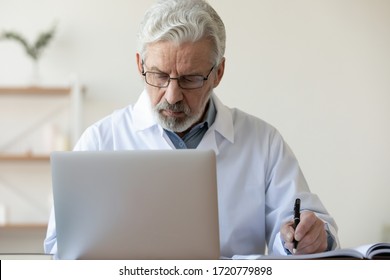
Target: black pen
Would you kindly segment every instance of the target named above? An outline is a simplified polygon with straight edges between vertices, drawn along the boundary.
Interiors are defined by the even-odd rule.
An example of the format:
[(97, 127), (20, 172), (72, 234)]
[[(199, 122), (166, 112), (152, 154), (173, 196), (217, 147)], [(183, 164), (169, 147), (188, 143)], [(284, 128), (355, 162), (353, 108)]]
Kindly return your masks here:
[[(298, 225), (300, 221), (300, 202), (301, 202), (299, 198), (298, 197), (295, 201), (294, 208), (294, 223), (293, 225), (294, 231)], [(294, 253), (295, 255), (298, 243), (298, 242), (294, 237), (293, 244), (293, 255)]]

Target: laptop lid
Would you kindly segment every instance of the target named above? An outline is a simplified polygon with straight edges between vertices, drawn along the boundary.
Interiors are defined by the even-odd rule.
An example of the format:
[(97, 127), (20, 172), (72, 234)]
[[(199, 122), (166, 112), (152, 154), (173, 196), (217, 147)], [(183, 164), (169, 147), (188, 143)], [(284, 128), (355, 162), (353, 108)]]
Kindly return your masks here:
[(51, 154), (54, 205), (56, 222), (58, 257), (62, 259), (216, 259), (220, 258), (216, 170), (216, 159), (213, 151), (184, 150), (138, 150), (134, 151), (101, 151), (55, 152)]

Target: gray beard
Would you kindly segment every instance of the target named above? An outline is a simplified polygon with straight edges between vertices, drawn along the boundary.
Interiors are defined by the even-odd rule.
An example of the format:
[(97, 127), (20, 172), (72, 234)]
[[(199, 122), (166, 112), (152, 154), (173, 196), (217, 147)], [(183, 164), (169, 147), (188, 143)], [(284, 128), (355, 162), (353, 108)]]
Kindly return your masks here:
[[(209, 99), (203, 104), (201, 110), (195, 114), (191, 114), (191, 109), (182, 100), (174, 104), (169, 104), (165, 99), (154, 107), (152, 109), (156, 117), (158, 122), (163, 128), (171, 131), (180, 133), (185, 131), (189, 129), (193, 125), (200, 120), (204, 112)], [(162, 115), (161, 111), (167, 109), (174, 112), (182, 112), (186, 115), (182, 118), (179, 118)]]

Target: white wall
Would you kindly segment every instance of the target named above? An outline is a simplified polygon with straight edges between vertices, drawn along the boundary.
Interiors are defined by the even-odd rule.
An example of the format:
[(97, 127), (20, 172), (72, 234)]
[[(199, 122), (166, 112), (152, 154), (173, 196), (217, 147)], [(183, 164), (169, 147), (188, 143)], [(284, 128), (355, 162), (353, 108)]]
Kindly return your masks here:
[[(271, 123), (279, 129), (296, 154), (313, 192), (319, 194), (328, 209), (338, 222), (342, 245), (346, 247), (383, 240), (382, 228), (390, 222), (390, 171), (390, 125), (390, 0), (287, 0), (283, 1), (251, 0), (236, 1), (209, 0), (225, 21), (227, 32), (226, 72), (223, 83), (215, 91), (226, 104), (243, 109)], [(98, 0), (37, 0), (33, 1), (11, 0), (0, 0), (0, 29), (15, 29), (34, 37), (37, 32), (50, 26), (53, 21), (58, 20), (58, 34), (44, 55), (41, 64), (42, 82), (47, 83), (63, 83), (70, 73), (77, 73), (87, 89), (86, 126), (114, 109), (135, 101), (142, 87), (142, 81), (136, 72), (135, 63), (136, 33), (140, 19), (152, 0), (137, 1), (123, 0), (106, 1)], [(0, 42), (0, 84), (25, 84), (29, 77), (29, 64), (20, 47), (10, 42)]]

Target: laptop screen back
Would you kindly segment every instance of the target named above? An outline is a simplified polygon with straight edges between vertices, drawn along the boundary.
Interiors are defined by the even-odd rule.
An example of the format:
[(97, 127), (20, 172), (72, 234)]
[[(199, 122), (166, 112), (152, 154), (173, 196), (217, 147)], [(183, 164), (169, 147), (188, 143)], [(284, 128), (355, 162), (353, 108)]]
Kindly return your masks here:
[(62, 259), (219, 259), (219, 233), (215, 153), (211, 151), (183, 150), (138, 150), (136, 151), (113, 151), (54, 152), (51, 156), (54, 204), (56, 222), (58, 257)]

